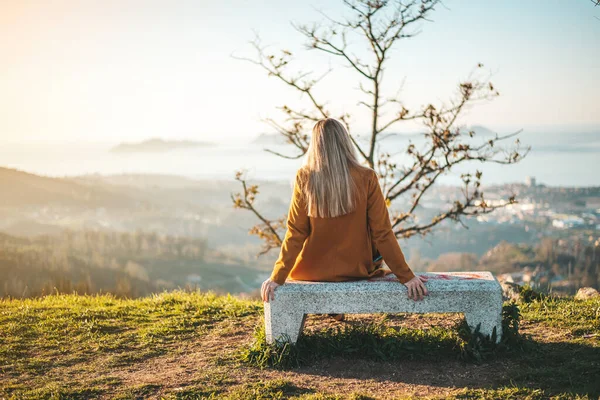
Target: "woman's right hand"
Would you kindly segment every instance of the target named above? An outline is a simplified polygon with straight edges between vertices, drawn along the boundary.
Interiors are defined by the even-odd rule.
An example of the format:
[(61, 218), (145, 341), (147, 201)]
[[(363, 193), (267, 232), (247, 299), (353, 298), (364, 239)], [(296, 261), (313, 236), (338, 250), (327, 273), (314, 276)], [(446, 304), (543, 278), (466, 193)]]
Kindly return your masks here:
[(426, 276), (421, 275), (417, 275), (412, 279), (404, 284), (408, 290), (408, 297), (414, 300), (422, 300), (424, 296), (429, 294), (427, 289), (424, 284), (428, 279)]

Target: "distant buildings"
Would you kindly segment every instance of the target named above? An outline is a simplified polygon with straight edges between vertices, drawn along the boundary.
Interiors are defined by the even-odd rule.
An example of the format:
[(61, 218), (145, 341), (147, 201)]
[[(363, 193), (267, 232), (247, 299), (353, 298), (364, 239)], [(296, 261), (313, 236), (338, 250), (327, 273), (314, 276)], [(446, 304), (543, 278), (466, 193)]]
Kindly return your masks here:
[(531, 176), (527, 176), (525, 179), (525, 184), (529, 187), (533, 187), (537, 186), (536, 182), (536, 178)]
[(560, 219), (554, 219), (552, 222), (552, 226), (556, 228), (562, 229), (571, 228), (584, 225), (585, 222), (583, 218), (573, 215), (569, 215), (564, 218)]

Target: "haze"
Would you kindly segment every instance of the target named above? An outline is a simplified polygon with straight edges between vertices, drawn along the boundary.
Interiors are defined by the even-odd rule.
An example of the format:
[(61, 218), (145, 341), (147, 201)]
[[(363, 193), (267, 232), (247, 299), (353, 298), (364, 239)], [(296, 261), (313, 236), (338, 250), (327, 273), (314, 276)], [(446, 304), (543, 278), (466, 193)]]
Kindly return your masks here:
[[(157, 136), (168, 139), (230, 140), (271, 130), (260, 118), (279, 116), (276, 106), (303, 103), (298, 94), (250, 63), (234, 59), (231, 55), (253, 57), (255, 52), (248, 42), (254, 37), (253, 28), (260, 34), (263, 44), (290, 50), (299, 57), (292, 70), (313, 70), (318, 77), (330, 64), (334, 69), (317, 92), (330, 106), (330, 110), (352, 112), (356, 131), (368, 129), (368, 112), (359, 103), (358, 76), (333, 57), (321, 52), (303, 50), (304, 39), (289, 22), (306, 23), (324, 20), (318, 9), (337, 19), (345, 10), (341, 1), (199, 1), (20, 1), (0, 1), (0, 138), (3, 142), (60, 141), (135, 141)], [(600, 126), (598, 108), (600, 49), (597, 44), (600, 33), (599, 9), (588, 1), (527, 1), (477, 2), (453, 0), (433, 13), (434, 22), (422, 24), (422, 34), (398, 44), (386, 69), (387, 95), (395, 94), (405, 78), (402, 95), (409, 106), (446, 100), (459, 80), (464, 78), (479, 61), (495, 73), (492, 80), (502, 95), (493, 102), (471, 109), (464, 122), (502, 129), (541, 127), (549, 129), (576, 126), (581, 130)], [(413, 130), (419, 127), (405, 125), (399, 130)]]

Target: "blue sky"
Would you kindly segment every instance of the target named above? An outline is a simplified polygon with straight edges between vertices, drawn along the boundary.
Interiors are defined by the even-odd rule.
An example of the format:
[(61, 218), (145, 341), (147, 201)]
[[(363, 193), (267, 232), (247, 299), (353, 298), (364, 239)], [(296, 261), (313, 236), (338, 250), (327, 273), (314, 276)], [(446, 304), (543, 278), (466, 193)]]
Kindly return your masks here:
[[(248, 42), (257, 30), (264, 45), (291, 50), (297, 57), (290, 71), (314, 71), (317, 77), (330, 66), (334, 69), (317, 88), (315, 93), (335, 112), (351, 112), (354, 132), (366, 131), (370, 123), (367, 109), (356, 104), (363, 99), (358, 89), (360, 76), (343, 65), (340, 59), (317, 51), (303, 50), (304, 39), (289, 22), (306, 23), (324, 20), (318, 10), (338, 19), (349, 12), (340, 0), (302, 1), (177, 1), (132, 0), (42, 1), (21, 0), (0, 2), (0, 119), (0, 140), (13, 141), (135, 141), (157, 136), (174, 139), (222, 140), (272, 131), (261, 119), (269, 117), (280, 119), (277, 105), (308, 106), (307, 100), (251, 63), (234, 59), (231, 55), (253, 57), (255, 52)], [(474, 106), (460, 121), (466, 124), (482, 124), (500, 131), (522, 128), (531, 130), (592, 129), (600, 128), (600, 19), (600, 9), (589, 0), (522, 0), (486, 1), (448, 0), (430, 15), (434, 22), (423, 22), (419, 36), (396, 43), (385, 72), (385, 95), (393, 95), (402, 85), (401, 97), (409, 107), (448, 101), (458, 81), (464, 79), (479, 61), (484, 64), (501, 96), (490, 102)], [(365, 44), (356, 40), (354, 54), (367, 56)], [(393, 131), (415, 131), (418, 125), (395, 125)]]

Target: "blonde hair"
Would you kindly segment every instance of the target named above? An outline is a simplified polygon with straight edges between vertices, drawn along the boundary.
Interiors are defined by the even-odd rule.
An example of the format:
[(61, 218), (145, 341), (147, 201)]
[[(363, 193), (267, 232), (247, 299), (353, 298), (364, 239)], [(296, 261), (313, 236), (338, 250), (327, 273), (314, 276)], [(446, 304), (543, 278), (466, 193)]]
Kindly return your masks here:
[(356, 195), (360, 194), (350, 172), (351, 167), (365, 168), (358, 161), (352, 141), (344, 125), (336, 119), (327, 118), (317, 122), (314, 126), (305, 161), (301, 169), (305, 171), (307, 176), (302, 185), (302, 190), (305, 195), (309, 217), (331, 218), (347, 214), (354, 211), (357, 202)]

